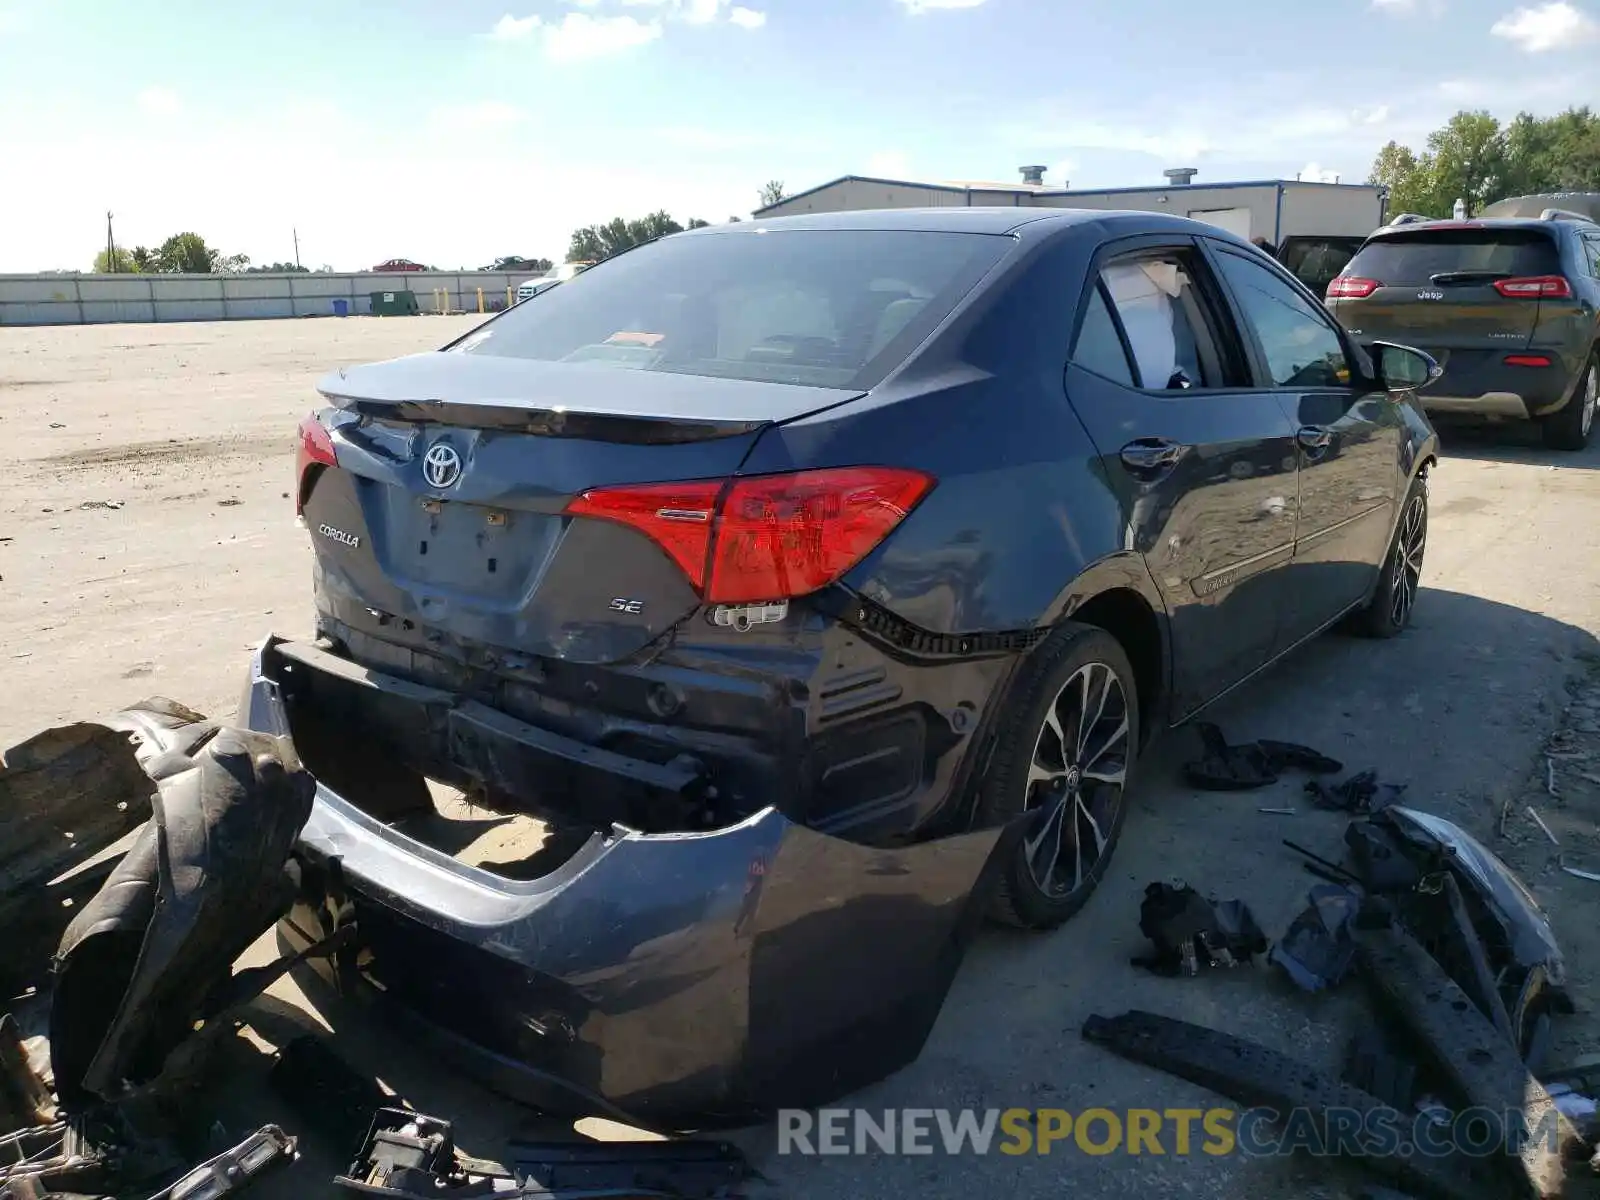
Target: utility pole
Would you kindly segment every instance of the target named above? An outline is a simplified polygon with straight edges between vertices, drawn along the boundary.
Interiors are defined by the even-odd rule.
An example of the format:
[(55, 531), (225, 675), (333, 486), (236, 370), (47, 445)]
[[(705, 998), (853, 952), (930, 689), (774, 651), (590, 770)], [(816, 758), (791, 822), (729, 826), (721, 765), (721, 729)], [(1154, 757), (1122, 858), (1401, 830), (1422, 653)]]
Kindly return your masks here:
[(115, 245), (112, 224), (113, 213), (108, 210), (107, 217), (107, 270), (111, 273), (117, 273), (117, 265), (115, 251)]
[(295, 250), (295, 260), (297, 268), (301, 266), (299, 245), (298, 240), (297, 228), (292, 230)]

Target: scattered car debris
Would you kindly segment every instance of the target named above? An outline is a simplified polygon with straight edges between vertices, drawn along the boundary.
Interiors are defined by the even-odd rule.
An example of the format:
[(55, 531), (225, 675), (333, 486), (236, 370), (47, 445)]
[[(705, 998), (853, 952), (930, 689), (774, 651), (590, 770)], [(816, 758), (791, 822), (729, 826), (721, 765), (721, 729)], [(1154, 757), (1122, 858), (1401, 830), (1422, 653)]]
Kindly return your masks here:
[(1362, 813), (1379, 811), (1400, 802), (1406, 789), (1406, 785), (1381, 783), (1375, 770), (1366, 770), (1351, 776), (1340, 783), (1329, 785), (1315, 779), (1306, 781), (1304, 790), (1320, 808), (1347, 812)]
[(1316, 774), (1336, 773), (1343, 769), (1342, 764), (1308, 747), (1292, 743), (1264, 740), (1230, 746), (1218, 725), (1198, 721), (1194, 727), (1201, 740), (1202, 755), (1184, 765), (1185, 776), (1194, 786), (1208, 790), (1254, 790), (1276, 782), (1286, 770), (1293, 768)]
[(119, 500), (89, 500), (78, 505), (79, 510), (118, 510), (124, 507), (124, 502)]
[(1391, 1108), (1402, 1112), (1415, 1110), (1419, 1106), (1417, 1064), (1403, 1054), (1397, 1053), (1383, 1027), (1374, 1025), (1358, 1032), (1350, 1043), (1342, 1077), (1345, 1082), (1376, 1097)]
[(1257, 811), (1262, 814), (1275, 815), (1283, 815), (1292, 816), (1297, 815), (1297, 810), (1286, 807), (1260, 807)]
[(456, 1148), (451, 1122), (403, 1109), (381, 1107), (373, 1118), (363, 1146), (348, 1171), (333, 1180), (338, 1187), (366, 1194), (406, 1199), (495, 1196), (511, 1200), (578, 1200), (585, 1197), (667, 1197), (706, 1200), (734, 1195), (738, 1186), (755, 1175), (742, 1154), (728, 1143), (689, 1139), (635, 1142), (522, 1142), (512, 1145), (511, 1165), (465, 1157)]
[(1561, 869), (1566, 873), (1572, 876), (1594, 882), (1600, 882), (1600, 873), (1590, 871), (1569, 866), (1563, 865)]
[[(1279, 1112), (1304, 1111), (1316, 1123), (1323, 1147), (1358, 1150), (1330, 1134), (1329, 1110), (1367, 1113), (1375, 1123), (1392, 1121), (1398, 1129), (1405, 1118), (1377, 1098), (1256, 1042), (1185, 1021), (1136, 1010), (1114, 1017), (1091, 1015), (1082, 1028), (1083, 1037), (1131, 1061), (1164, 1070), (1245, 1105), (1271, 1107)], [(1445, 1200), (1482, 1200), (1495, 1194), (1496, 1177), (1489, 1159), (1369, 1154), (1361, 1159), (1376, 1172)]]
[(1154, 954), (1134, 958), (1132, 963), (1160, 974), (1194, 977), (1202, 966), (1230, 968), (1268, 950), (1268, 941), (1247, 906), (1236, 900), (1219, 902), (1207, 899), (1181, 880), (1147, 885), (1140, 912), (1140, 930), (1154, 945)]
[(269, 1084), (276, 1093), (294, 1107), (323, 1140), (343, 1148), (359, 1144), (370, 1128), (373, 1113), (381, 1108), (396, 1106), (396, 1098), (386, 1094), (375, 1080), (355, 1070), (322, 1036), (306, 1035), (294, 1038), (279, 1049), (268, 1075)]
[(248, 997), (228, 993), (233, 962), (289, 908), (295, 888), (288, 861), (295, 839), (310, 815), (314, 786), (287, 740), (259, 733), (216, 727), (188, 754), (168, 754), (147, 766), (157, 783), (153, 815), (98, 894), (71, 920), (57, 953), (50, 1026), (51, 1062), (59, 1096), (67, 1106), (98, 1100), (115, 1101), (159, 1077), (171, 1052), (203, 1023)]
[(1560, 1112), (1544, 1087), (1530, 1075), (1515, 1046), (1473, 1006), (1470, 998), (1418, 942), (1396, 924), (1385, 928), (1357, 928), (1354, 933), (1359, 959), (1383, 1010), (1417, 1037), (1433, 1066), (1451, 1081), (1465, 1104), (1499, 1114), (1522, 1112), (1528, 1134), (1543, 1129), (1546, 1121), (1554, 1122), (1555, 1137), (1521, 1136), (1515, 1157), (1518, 1189), (1522, 1195), (1543, 1198), (1560, 1196), (1565, 1178), (1563, 1159), (1579, 1146), (1578, 1133)]
[(274, 1125), (267, 1125), (256, 1131), (232, 1149), (193, 1168), (168, 1187), (153, 1196), (149, 1200), (208, 1200), (242, 1191), (272, 1169), (293, 1163), (297, 1158), (296, 1140)]
[(1298, 986), (1307, 991), (1316, 992), (1335, 986), (1344, 978), (1354, 963), (1355, 949), (1350, 936), (1350, 927), (1361, 902), (1361, 895), (1347, 886), (1332, 883), (1311, 887), (1308, 897), (1308, 906), (1290, 925), (1283, 936), (1272, 947), (1268, 956), (1270, 962), (1281, 967)]
[(0, 1130), (9, 1131), (49, 1124), (55, 1117), (54, 1104), (49, 1089), (30, 1064), (15, 1018), (9, 1013), (0, 1018)]

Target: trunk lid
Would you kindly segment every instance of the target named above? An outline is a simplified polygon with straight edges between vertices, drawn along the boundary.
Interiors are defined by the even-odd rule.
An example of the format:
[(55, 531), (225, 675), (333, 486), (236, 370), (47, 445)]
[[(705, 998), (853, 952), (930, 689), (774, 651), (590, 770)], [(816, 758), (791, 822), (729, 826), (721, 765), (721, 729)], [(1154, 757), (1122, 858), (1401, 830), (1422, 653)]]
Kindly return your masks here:
[(1537, 298), (1505, 296), (1494, 287), (1497, 281), (1556, 275), (1561, 271), (1558, 249), (1548, 233), (1539, 229), (1450, 225), (1373, 236), (1342, 271), (1342, 279), (1367, 279), (1379, 285), (1367, 297), (1330, 297), (1329, 307), (1341, 324), (1361, 338), (1399, 341), (1432, 353), (1444, 364), (1454, 350), (1515, 352), (1527, 348), (1533, 337), (1541, 303)]
[(699, 596), (679, 565), (650, 537), (613, 521), (569, 516), (563, 510), (574, 497), (594, 487), (725, 478), (736, 472), (762, 429), (860, 396), (837, 389), (442, 352), (340, 371), (318, 385), (335, 410), (326, 420), (338, 466), (322, 470), (306, 491), (304, 517), (317, 553), (319, 608), (335, 619), (390, 639), (457, 649), (469, 658), (486, 647), (517, 653), (604, 664), (634, 655), (699, 606)]

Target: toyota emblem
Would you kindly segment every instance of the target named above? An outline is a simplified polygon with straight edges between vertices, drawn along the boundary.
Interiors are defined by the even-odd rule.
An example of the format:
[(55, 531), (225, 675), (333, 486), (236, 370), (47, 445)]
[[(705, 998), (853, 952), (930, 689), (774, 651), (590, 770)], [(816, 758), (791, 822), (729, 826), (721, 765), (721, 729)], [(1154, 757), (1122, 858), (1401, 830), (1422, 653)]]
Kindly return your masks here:
[(459, 480), (462, 469), (462, 462), (459, 453), (447, 443), (440, 441), (432, 445), (426, 452), (423, 462), (423, 475), (429, 486), (435, 489), (445, 489), (451, 487)]

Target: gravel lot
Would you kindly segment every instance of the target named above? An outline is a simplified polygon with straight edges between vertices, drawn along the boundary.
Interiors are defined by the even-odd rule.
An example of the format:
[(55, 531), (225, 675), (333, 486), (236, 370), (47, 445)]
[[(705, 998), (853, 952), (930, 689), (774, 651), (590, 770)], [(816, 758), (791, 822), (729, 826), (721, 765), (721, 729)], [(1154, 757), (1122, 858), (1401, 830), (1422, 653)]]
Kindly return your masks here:
[[(314, 403), (313, 383), (327, 368), (435, 347), (471, 326), (477, 318), (416, 318), (0, 330), (0, 432), (17, 462), (0, 508), (0, 743), (160, 693), (221, 717), (233, 712), (248, 648), (269, 630), (302, 635), (309, 627), (308, 550), (290, 504), (293, 424)], [(1409, 788), (1408, 800), (1491, 835), (1503, 805), (1513, 806), (1501, 848), (1551, 910), (1569, 952), (1581, 1014), (1562, 1023), (1560, 1053), (1600, 1050), (1594, 1007), (1597, 884), (1561, 874), (1523, 807), (1534, 802), (1562, 839), (1567, 862), (1600, 870), (1600, 698), (1588, 678), (1600, 655), (1600, 447), (1577, 456), (1548, 454), (1521, 434), (1494, 437), (1446, 429), (1446, 457), (1434, 475), (1431, 540), (1414, 630), (1391, 644), (1327, 637), (1223, 705), (1213, 716), (1232, 737), (1298, 740)], [(1111, 1058), (1078, 1038), (1085, 1016), (1145, 1007), (1247, 1034), (1331, 1068), (1366, 1011), (1357, 988), (1308, 999), (1260, 968), (1184, 982), (1155, 979), (1127, 965), (1139, 948), (1137, 904), (1147, 882), (1180, 875), (1214, 896), (1247, 899), (1273, 935), (1295, 914), (1310, 881), (1278, 843), (1283, 836), (1335, 850), (1344, 822), (1299, 804), (1297, 779), (1260, 794), (1209, 795), (1184, 788), (1177, 770), (1191, 743), (1176, 734), (1149, 759), (1114, 869), (1083, 915), (1054, 937), (987, 932), (970, 955), (923, 1057), (855, 1101), (866, 1107), (1215, 1107), (1209, 1093)], [(1049, 1157), (776, 1158), (770, 1129), (740, 1135), (784, 1196), (854, 1200), (900, 1195), (1149, 1196), (1159, 1189), (1197, 1197), (1354, 1197), (1358, 1175), (1336, 1164), (1148, 1154), (1095, 1157), (1061, 1145)], [(343, 1049), (423, 1110), (457, 1118), (465, 1150), (486, 1154), (526, 1117), (340, 1011), (314, 1016), (291, 986), (264, 1002), (254, 1029), (270, 1043), (296, 1023), (336, 1023)], [(255, 1084), (262, 1059), (240, 1041), (240, 1068), (218, 1111), (236, 1129), (275, 1117), (297, 1127)], [(319, 1194), (316, 1180), (353, 1150), (312, 1139), (283, 1195)], [(1556, 797), (1547, 792), (1546, 746), (1558, 750)], [(1299, 806), (1297, 817), (1260, 815), (1270, 805)]]

